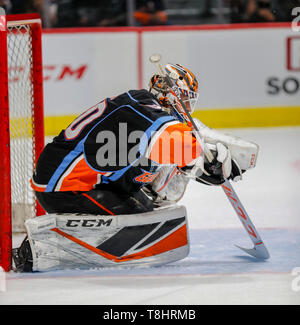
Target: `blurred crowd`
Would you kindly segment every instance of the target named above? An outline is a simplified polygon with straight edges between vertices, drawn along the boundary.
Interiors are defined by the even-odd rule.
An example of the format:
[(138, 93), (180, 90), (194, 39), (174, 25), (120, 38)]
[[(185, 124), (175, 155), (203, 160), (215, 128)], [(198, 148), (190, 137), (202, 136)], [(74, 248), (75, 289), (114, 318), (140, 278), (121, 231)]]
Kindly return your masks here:
[(232, 23), (237, 23), (250, 22), (248, 23), (259, 22), (291, 21), (293, 17), (291, 15), (293, 7), (300, 7), (300, 0), (248, 0), (247, 1), (241, 0), (226, 0), (229, 4), (230, 8), (230, 19)]
[(29, 13), (35, 12), (40, 14), (43, 19), (44, 27), (83, 27), (100, 26), (104, 27), (113, 26), (143, 26), (188, 24), (227, 23), (265, 22), (284, 21), (292, 21), (292, 17), (291, 12), (294, 7), (300, 7), (300, 0), (83, 0), (0, 0), (0, 7), (4, 8), (8, 14)]

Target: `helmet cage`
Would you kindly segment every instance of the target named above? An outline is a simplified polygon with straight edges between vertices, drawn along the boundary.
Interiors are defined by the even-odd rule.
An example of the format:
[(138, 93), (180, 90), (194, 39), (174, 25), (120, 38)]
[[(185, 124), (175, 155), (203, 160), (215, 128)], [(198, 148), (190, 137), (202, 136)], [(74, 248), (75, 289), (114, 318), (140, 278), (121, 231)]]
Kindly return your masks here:
[[(195, 107), (197, 100), (198, 102), (199, 95), (197, 92), (183, 88), (179, 86), (173, 86), (172, 88), (175, 93), (185, 105), (189, 107), (189, 109), (190, 113), (194, 112)], [(175, 105), (172, 105), (176, 110), (178, 108), (173, 106)]]
[[(195, 106), (199, 96), (198, 92), (198, 83), (195, 76), (188, 70), (182, 66), (178, 64), (168, 64), (165, 66), (165, 70), (169, 77), (174, 81), (174, 85), (172, 88), (173, 91), (180, 100), (184, 103), (191, 113), (195, 110)], [(182, 113), (175, 100), (170, 102), (167, 95), (170, 91), (166, 79), (166, 77), (159, 74), (155, 74), (150, 80), (149, 85), (150, 90), (155, 96), (168, 113), (173, 115), (181, 121), (184, 121), (184, 111)]]

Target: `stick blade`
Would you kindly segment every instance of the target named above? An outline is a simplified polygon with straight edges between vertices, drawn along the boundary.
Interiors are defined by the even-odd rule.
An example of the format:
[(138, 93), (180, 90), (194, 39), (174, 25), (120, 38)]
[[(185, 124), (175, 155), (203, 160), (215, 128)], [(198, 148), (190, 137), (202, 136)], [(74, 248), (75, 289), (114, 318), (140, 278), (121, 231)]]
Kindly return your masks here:
[(248, 254), (258, 259), (269, 259), (270, 257), (270, 255), (268, 251), (264, 245), (262, 244), (258, 246), (255, 246), (251, 249), (244, 248), (240, 246), (236, 245), (235, 246), (237, 247)]

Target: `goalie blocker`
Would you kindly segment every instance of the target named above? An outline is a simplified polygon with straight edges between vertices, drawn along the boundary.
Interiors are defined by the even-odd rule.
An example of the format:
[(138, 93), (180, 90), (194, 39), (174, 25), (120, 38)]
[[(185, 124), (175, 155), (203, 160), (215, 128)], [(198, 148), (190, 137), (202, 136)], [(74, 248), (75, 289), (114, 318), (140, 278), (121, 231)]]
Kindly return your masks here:
[[(161, 208), (147, 213), (128, 215), (106, 216), (67, 214), (50, 214), (27, 220), (25, 224), (27, 230), (32, 256), (27, 256), (27, 261), (22, 260), (15, 259), (17, 270), (22, 271), (22, 263), (27, 265), (26, 271), (43, 271), (80, 268), (85, 269), (94, 267), (147, 266), (157, 266), (183, 259), (189, 254), (188, 226), (187, 225), (186, 210), (184, 206), (172, 206), (174, 207)], [(27, 245), (27, 252), (29, 247), (27, 239), (21, 246)]]

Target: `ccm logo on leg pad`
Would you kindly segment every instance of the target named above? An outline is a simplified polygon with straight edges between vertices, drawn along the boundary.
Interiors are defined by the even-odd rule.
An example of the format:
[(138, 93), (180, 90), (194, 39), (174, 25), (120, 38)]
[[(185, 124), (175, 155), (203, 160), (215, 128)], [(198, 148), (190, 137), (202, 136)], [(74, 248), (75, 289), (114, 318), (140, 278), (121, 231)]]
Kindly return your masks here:
[(66, 223), (66, 227), (84, 227), (88, 228), (95, 227), (99, 227), (104, 226), (108, 227), (111, 225), (112, 219), (105, 220), (103, 219), (94, 219), (76, 220), (68, 219)]

